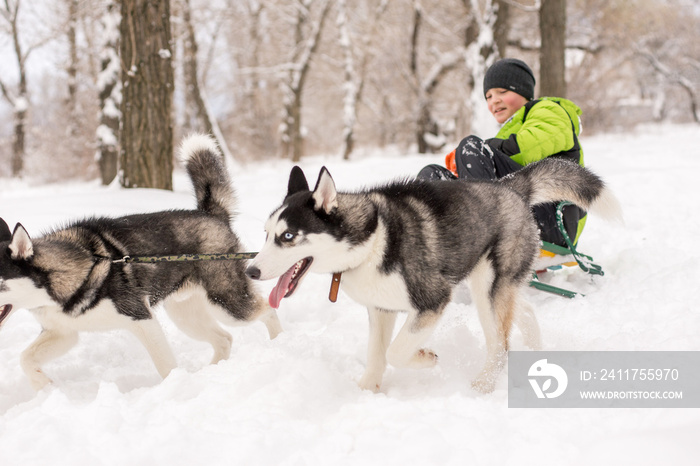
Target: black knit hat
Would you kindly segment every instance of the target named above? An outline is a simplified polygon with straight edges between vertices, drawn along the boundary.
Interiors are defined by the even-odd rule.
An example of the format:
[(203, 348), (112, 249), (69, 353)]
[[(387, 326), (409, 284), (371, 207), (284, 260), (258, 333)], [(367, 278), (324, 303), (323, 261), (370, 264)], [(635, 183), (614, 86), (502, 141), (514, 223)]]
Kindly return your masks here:
[(483, 90), (485, 96), (489, 89), (500, 88), (510, 90), (519, 94), (529, 100), (534, 99), (535, 78), (533, 72), (526, 63), (518, 59), (507, 58), (496, 61), (485, 73)]

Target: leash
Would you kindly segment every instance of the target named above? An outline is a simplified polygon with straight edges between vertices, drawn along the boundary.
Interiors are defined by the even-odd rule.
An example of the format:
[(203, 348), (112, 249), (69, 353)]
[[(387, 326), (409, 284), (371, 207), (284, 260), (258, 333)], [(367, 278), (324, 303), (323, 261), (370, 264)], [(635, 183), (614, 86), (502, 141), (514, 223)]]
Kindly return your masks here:
[(125, 256), (120, 259), (112, 260), (112, 263), (147, 263), (170, 262), (186, 262), (193, 261), (216, 260), (244, 260), (253, 258), (259, 253), (255, 252), (245, 252), (241, 253), (206, 254), (190, 254), (170, 255), (148, 256)]
[[(125, 256), (119, 259), (112, 260), (112, 263), (148, 263), (171, 262), (183, 262), (213, 260), (242, 260), (253, 259), (259, 253), (255, 252), (244, 252), (242, 253), (206, 254), (191, 254), (169, 255), (145, 256)], [(329, 296), (329, 300), (334, 303), (336, 302), (340, 286), (342, 272), (337, 272), (332, 275), (331, 286)]]

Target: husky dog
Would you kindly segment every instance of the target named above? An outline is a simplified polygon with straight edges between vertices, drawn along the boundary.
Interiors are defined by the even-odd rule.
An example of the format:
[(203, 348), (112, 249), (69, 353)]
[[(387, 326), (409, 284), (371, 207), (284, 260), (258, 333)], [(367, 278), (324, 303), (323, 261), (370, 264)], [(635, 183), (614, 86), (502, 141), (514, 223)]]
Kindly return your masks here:
[[(563, 160), (545, 159), (498, 181), (440, 181), (406, 180), (354, 193), (338, 192), (326, 167), (321, 169), (315, 188), (312, 192), (301, 169), (294, 166), (290, 175), (287, 194), (281, 206), (272, 213), (265, 226), (267, 238), (261, 251), (247, 269), (248, 277), (264, 280), (281, 277), (269, 296), (269, 304), (276, 309), (282, 298), (292, 295), (307, 272), (342, 273), (342, 288), (354, 300), (369, 308), (369, 338), (367, 367), (358, 385), (365, 389), (379, 390), (387, 362), (396, 367), (422, 368), (435, 366), (438, 357), (432, 350), (422, 348), (451, 298), (454, 287), (468, 277), (486, 339), (487, 355), (485, 367), (473, 384), (475, 389), (486, 393), (493, 390), (497, 376), (505, 364), (509, 332), (514, 322), (522, 331), (527, 345), (536, 349), (539, 345), (539, 329), (532, 308), (521, 298), (521, 290), (532, 273), (532, 266), (539, 250), (538, 230), (530, 208), (535, 204), (565, 200), (612, 217), (619, 215), (619, 204), (600, 179), (587, 169)], [(397, 311), (408, 312), (407, 321), (391, 342)]]
[(76, 344), (79, 331), (122, 329), (130, 330), (146, 348), (159, 374), (164, 378), (176, 365), (175, 358), (152, 311), (154, 305), (162, 303), (175, 324), (190, 337), (211, 343), (214, 350), (212, 364), (229, 357), (232, 339), (216, 320), (232, 325), (260, 319), (264, 322), (272, 339), (282, 330), (275, 311), (268, 306), (245, 275), (245, 265), (240, 261), (211, 261), (134, 263), (112, 262), (125, 256), (141, 256), (240, 252), (240, 241), (231, 228), (235, 195), (215, 142), (208, 136), (192, 135), (180, 146), (180, 156), (194, 185), (197, 210), (175, 210), (113, 218), (89, 218), (51, 232), (40, 238), (31, 239), (24, 227), (18, 223), (11, 234), (6, 223), (0, 218), (0, 325), (18, 308), (28, 308), (39, 321), (43, 330), (37, 339), (22, 353), (21, 364), (33, 387), (38, 390), (52, 381), (41, 371), (44, 363), (63, 354)]

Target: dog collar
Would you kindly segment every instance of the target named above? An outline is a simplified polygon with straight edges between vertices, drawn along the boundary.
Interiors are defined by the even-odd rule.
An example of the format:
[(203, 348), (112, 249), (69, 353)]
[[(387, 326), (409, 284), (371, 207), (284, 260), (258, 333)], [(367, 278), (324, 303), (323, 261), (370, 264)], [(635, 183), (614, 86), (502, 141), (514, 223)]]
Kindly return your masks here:
[(336, 302), (339, 290), (342, 272), (333, 273), (332, 278), (329, 296), (329, 300), (334, 303)]

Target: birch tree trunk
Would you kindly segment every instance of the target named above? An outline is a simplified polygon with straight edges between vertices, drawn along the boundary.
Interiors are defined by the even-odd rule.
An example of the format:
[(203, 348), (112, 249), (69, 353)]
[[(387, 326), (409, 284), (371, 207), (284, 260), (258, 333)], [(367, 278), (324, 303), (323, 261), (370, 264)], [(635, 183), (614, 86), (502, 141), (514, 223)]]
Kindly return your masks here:
[(192, 22), (190, 0), (183, 0), (183, 11), (184, 33), (183, 72), (186, 89), (186, 99), (188, 111), (192, 112), (195, 120), (195, 127), (194, 129), (208, 133), (212, 133), (212, 126), (200, 89), (198, 73), (198, 47)]
[(191, 7), (190, 0), (185, 0), (183, 4), (184, 40), (183, 72), (186, 88), (186, 99), (188, 106), (194, 113), (197, 129), (213, 136), (221, 149), (225, 161), (233, 158), (215, 117), (207, 104), (204, 91), (200, 85), (198, 53), (198, 46), (191, 16)]
[(171, 110), (174, 81), (171, 59), (170, 9), (168, 0), (154, 2), (145, 0), (122, 0), (122, 20), (120, 30), (121, 39), (120, 46), (122, 63), (125, 68), (122, 72), (122, 102), (121, 109), (123, 120), (120, 136), (121, 148), (120, 162), (122, 173), (121, 183), (124, 188), (140, 187), (172, 190), (173, 152), (173, 130)]
[(416, 1), (414, 5), (413, 26), (411, 36), (410, 70), (417, 98), (416, 120), (416, 140), (419, 153), (435, 153), (442, 149), (445, 143), (445, 139), (434, 113), (434, 94), (443, 78), (462, 61), (465, 53), (465, 48), (460, 46), (454, 50), (439, 54), (433, 50), (433, 54), (438, 56), (424, 77), (418, 68), (419, 40), (420, 32), (423, 20), (422, 7), (420, 3)]
[(482, 3), (478, 0), (463, 0), (464, 4), (471, 10), (471, 23), (467, 30), (465, 39), (467, 50), (466, 56), (467, 67), (471, 72), (472, 87), (469, 100), (469, 105), (472, 110), (471, 127), (472, 133), (484, 137), (490, 137), (498, 132), (498, 125), (489, 112), (484, 100), (483, 83), (484, 76), (487, 68), (496, 61), (499, 56), (493, 32), (498, 20), (500, 10), (496, 5), (495, 0), (486, 0)]
[(78, 9), (78, 0), (68, 0), (68, 8), (69, 14), (67, 35), (69, 47), (69, 60), (67, 68), (68, 82), (68, 89), (67, 108), (69, 117), (67, 133), (71, 138), (75, 137), (78, 131), (78, 112), (77, 91), (78, 87), (77, 78), (78, 70), (77, 33)]
[(119, 28), (121, 18), (119, 7), (114, 0), (107, 4), (107, 10), (101, 18), (102, 28), (102, 40), (100, 56), (100, 71), (97, 84), (99, 103), (99, 124), (96, 134), (98, 148), (97, 157), (102, 184), (107, 186), (116, 178), (118, 171), (119, 145), (118, 140), (121, 115), (119, 108), (121, 104), (121, 84), (120, 79), (121, 67), (119, 55)]
[(25, 130), (29, 107), (26, 61), (29, 53), (24, 51), (19, 36), (18, 14), (20, 9), (21, 0), (14, 2), (4, 2), (4, 8), (1, 16), (7, 21), (10, 31), (14, 53), (18, 71), (18, 83), (16, 92), (12, 92), (4, 81), (4, 77), (0, 75), (0, 90), (3, 96), (13, 108), (13, 117), (14, 127), (12, 144), (11, 167), (11, 173), (13, 177), (20, 177), (24, 168), (25, 156)]
[[(372, 42), (376, 35), (379, 22), (388, 5), (388, 0), (379, 0), (378, 4), (372, 11), (373, 15), (368, 20), (370, 24), (367, 32), (362, 39), (351, 37), (347, 4), (347, 0), (338, 0), (338, 16), (337, 25), (340, 37), (340, 46), (343, 54), (344, 72), (343, 143), (343, 159), (348, 161), (354, 148), (358, 106), (361, 99)], [(356, 42), (362, 43), (359, 47)]]
[(359, 86), (352, 48), (352, 43), (348, 26), (347, 7), (346, 0), (338, 0), (338, 17), (337, 24), (340, 37), (340, 44), (343, 55), (344, 67), (344, 81), (345, 91), (343, 111), (343, 136), (344, 142), (343, 157), (344, 161), (349, 159), (354, 147), (354, 128), (357, 116), (357, 98), (359, 94), (358, 89)]
[[(297, 18), (295, 26), (295, 42), (298, 46), (299, 53), (294, 56), (287, 82), (283, 84), (284, 88), (284, 112), (282, 130), (282, 141), (283, 155), (297, 162), (301, 160), (304, 151), (301, 118), (303, 92), (310, 66), (318, 46), (320, 36), (331, 5), (330, 0), (323, 0), (318, 18), (314, 21), (310, 16), (312, 1), (305, 1), (299, 2)], [(311, 21), (309, 37), (304, 39), (304, 28)]]

